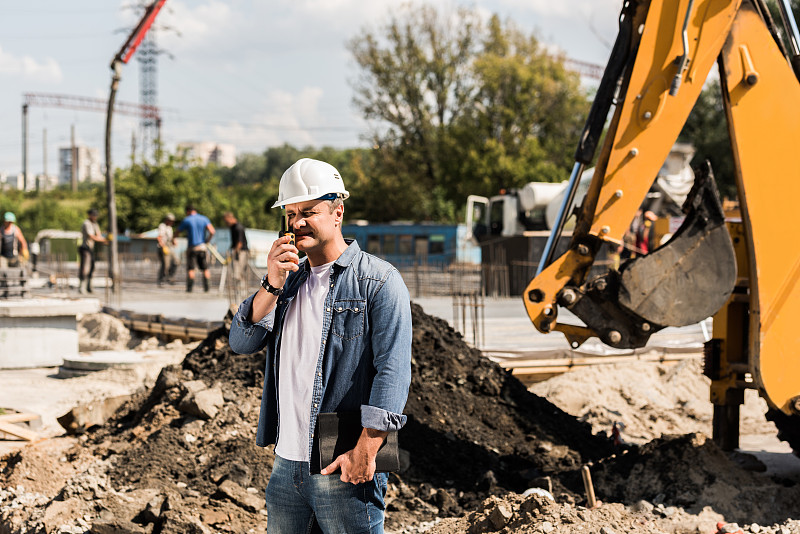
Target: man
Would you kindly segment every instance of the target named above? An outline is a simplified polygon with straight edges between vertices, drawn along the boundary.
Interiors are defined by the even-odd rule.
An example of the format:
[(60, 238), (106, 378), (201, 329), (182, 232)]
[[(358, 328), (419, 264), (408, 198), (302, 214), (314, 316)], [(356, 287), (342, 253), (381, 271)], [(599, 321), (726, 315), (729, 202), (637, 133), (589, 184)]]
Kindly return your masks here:
[(230, 229), (231, 235), (230, 257), (231, 259), (231, 277), (234, 294), (237, 299), (244, 298), (247, 287), (246, 282), (248, 266), (249, 252), (244, 225), (238, 221), (232, 212), (226, 212), (223, 217), (225, 222)]
[[(382, 533), (387, 474), (375, 472), (375, 457), (387, 433), (399, 430), (407, 422), (403, 413), (411, 378), (411, 317), (409, 293), (398, 271), (388, 263), (362, 251), (356, 242), (343, 239), (341, 229), (347, 192), (336, 169), (327, 163), (304, 158), (292, 165), (280, 179), (279, 198), (273, 207), (284, 207), (296, 246), (287, 235), (279, 237), (271, 247), (261, 289), (242, 303), (231, 325), (230, 346), (237, 353), (253, 353), (266, 347), (266, 373), (257, 433), (257, 445), (275, 444), (275, 461), (266, 492), (268, 519), (268, 534), (317, 532), (334, 533)], [(317, 414), (329, 412), (360, 414), (362, 430), (356, 446), (326, 466), (312, 460)]]
[(178, 232), (186, 232), (188, 240), (187, 253), (187, 292), (192, 292), (195, 276), (195, 263), (203, 273), (204, 292), (209, 292), (210, 278), (210, 272), (208, 268), (206, 256), (207, 248), (206, 244), (212, 239), (215, 233), (215, 228), (207, 217), (198, 213), (194, 206), (190, 204), (185, 207), (186, 216), (178, 227)]
[(4, 213), (2, 231), (0, 234), (0, 268), (18, 267), (19, 263), (19, 257), (27, 258), (29, 256), (27, 243), (21, 230), (16, 224), (17, 221), (14, 213), (9, 211)]
[(87, 211), (87, 219), (83, 222), (81, 230), (82, 234), (82, 243), (79, 249), (80, 260), (79, 275), (80, 284), (79, 291), (81, 294), (92, 293), (91, 280), (95, 265), (95, 243), (107, 244), (108, 242), (102, 235), (99, 225), (97, 223), (98, 212), (95, 208)]
[(174, 235), (173, 228), (176, 218), (172, 213), (167, 213), (158, 227), (157, 243), (158, 245), (158, 254), (160, 262), (160, 267), (157, 281), (157, 285), (161, 286), (165, 280), (170, 284), (174, 284), (174, 274), (177, 267), (177, 259), (173, 251), (173, 248), (176, 242)]

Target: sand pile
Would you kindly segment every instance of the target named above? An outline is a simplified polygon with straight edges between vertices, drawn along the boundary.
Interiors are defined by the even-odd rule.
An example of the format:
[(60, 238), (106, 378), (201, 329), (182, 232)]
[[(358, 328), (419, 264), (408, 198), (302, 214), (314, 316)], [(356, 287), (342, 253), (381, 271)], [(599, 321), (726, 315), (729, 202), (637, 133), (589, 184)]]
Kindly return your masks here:
[[(709, 400), (709, 379), (702, 375), (702, 360), (698, 358), (674, 364), (659, 364), (648, 362), (635, 362), (584, 367), (533, 385), (530, 390), (552, 402), (567, 412), (591, 424), (594, 432), (610, 435), (613, 423), (622, 423), (621, 439), (631, 443), (642, 444), (666, 434), (678, 434), (701, 432), (711, 436), (712, 406)], [(747, 390), (741, 412), (741, 433), (777, 433), (775, 426), (764, 419), (767, 408), (766, 402), (753, 390)]]

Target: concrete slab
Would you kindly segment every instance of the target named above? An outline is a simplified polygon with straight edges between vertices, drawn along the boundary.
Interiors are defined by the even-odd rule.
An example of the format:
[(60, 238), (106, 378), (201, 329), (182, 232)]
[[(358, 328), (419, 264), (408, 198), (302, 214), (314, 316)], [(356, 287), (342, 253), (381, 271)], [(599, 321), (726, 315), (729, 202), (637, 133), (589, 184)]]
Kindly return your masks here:
[(77, 315), (100, 311), (100, 300), (91, 298), (79, 299), (30, 298), (0, 300), (0, 369), (30, 368), (56, 366), (61, 364), (64, 357), (72, 357), (78, 355)]

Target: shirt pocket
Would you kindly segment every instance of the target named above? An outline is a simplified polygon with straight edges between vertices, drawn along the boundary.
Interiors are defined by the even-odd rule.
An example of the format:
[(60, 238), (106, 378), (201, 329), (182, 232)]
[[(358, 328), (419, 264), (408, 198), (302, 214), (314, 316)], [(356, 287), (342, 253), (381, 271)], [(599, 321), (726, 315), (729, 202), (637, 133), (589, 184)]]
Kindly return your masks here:
[(365, 325), (365, 300), (358, 299), (334, 300), (332, 323), (332, 334), (344, 340), (350, 340), (358, 337), (363, 334)]

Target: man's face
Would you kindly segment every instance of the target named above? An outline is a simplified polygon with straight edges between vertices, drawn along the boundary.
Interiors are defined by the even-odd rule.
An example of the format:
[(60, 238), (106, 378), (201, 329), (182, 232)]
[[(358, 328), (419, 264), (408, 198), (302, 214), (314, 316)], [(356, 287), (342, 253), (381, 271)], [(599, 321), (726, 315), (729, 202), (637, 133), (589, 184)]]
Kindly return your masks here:
[(331, 212), (329, 201), (315, 200), (305, 202), (286, 205), (286, 212), (288, 216), (290, 229), (295, 233), (295, 242), (298, 249), (307, 253), (317, 250), (321, 250), (337, 236), (337, 227), (341, 224), (344, 208), (342, 204)]
[(227, 226), (233, 226), (234, 224), (234, 218), (229, 216), (224, 216), (224, 221)]

